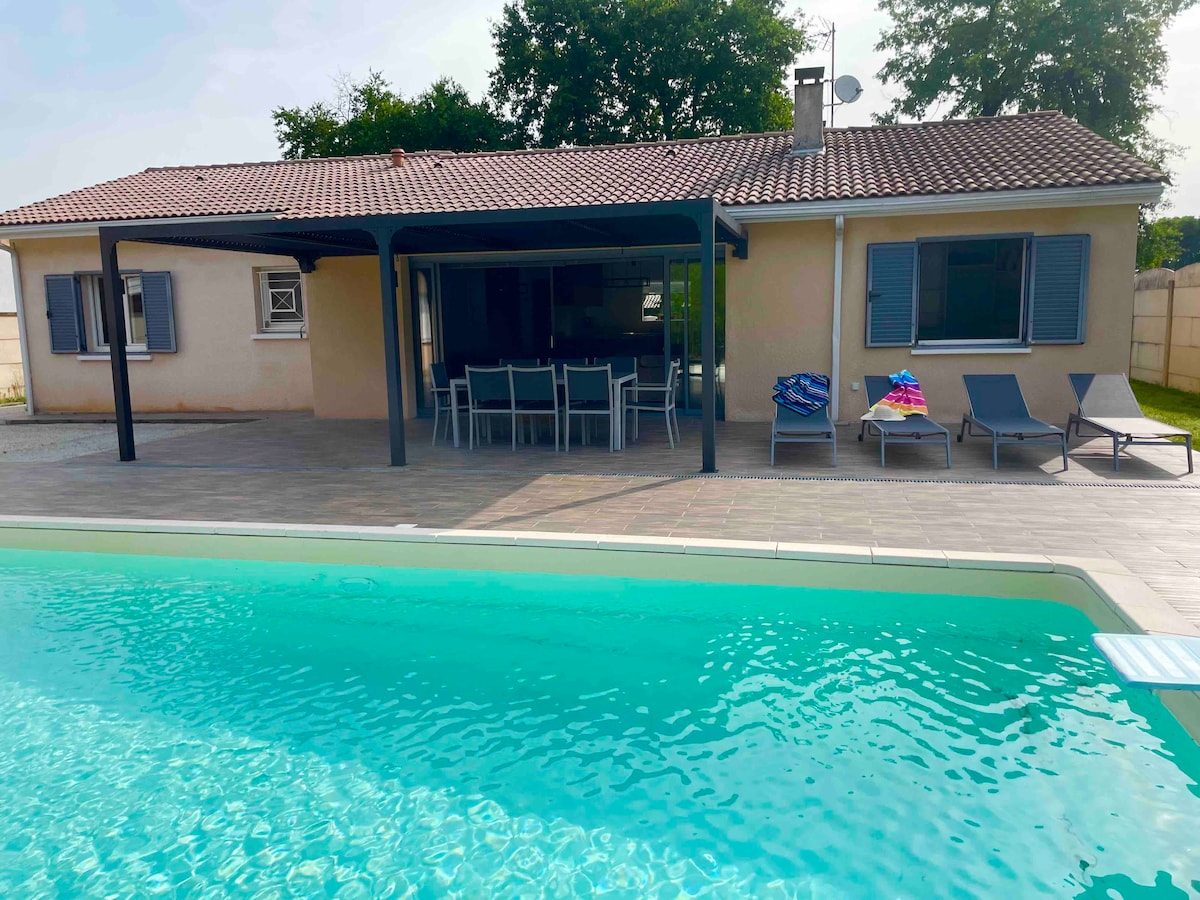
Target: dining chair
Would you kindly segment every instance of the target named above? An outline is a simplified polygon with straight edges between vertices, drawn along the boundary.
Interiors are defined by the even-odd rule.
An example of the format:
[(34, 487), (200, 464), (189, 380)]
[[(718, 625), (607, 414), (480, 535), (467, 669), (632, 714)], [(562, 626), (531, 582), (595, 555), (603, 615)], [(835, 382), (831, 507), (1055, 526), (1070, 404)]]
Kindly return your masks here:
[(560, 434), (560, 406), (557, 382), (553, 367), (520, 367), (514, 366), (509, 369), (514, 408), (519, 421), (527, 417), (530, 423), (530, 442), (533, 443), (533, 426), (535, 419), (542, 417), (551, 418), (553, 422), (556, 452), (559, 448)]
[(587, 432), (586, 423), (590, 417), (608, 416), (609, 425), (609, 451), (613, 450), (617, 423), (613, 404), (612, 375), (610, 366), (580, 366), (564, 365), (566, 424), (564, 442), (564, 450), (569, 453), (571, 416), (580, 417), (581, 442), (587, 444)]
[(581, 357), (579, 358), (552, 358), (548, 359), (546, 364), (553, 367), (557, 378), (564, 378), (564, 366), (585, 367), (589, 365), (589, 359)]
[(508, 416), (511, 425), (512, 448), (515, 452), (517, 440), (516, 413), (513, 398), (509, 367), (479, 367), (467, 366), (465, 370), (468, 395), (469, 433), (469, 448), (475, 449), (477, 422), (482, 415), (487, 425), (487, 436), (490, 444), (491, 434), (490, 422), (492, 418), (498, 415)]
[(665, 417), (670, 448), (674, 449), (676, 441), (680, 439), (676, 408), (677, 386), (681, 364), (679, 360), (672, 360), (668, 369), (665, 384), (647, 384), (639, 382), (627, 389), (625, 408), (627, 412), (632, 412), (634, 417), (634, 438), (638, 437), (640, 412), (662, 413)]
[(539, 358), (501, 358), (499, 362), (499, 366), (509, 366), (527, 368), (533, 368), (541, 366)]

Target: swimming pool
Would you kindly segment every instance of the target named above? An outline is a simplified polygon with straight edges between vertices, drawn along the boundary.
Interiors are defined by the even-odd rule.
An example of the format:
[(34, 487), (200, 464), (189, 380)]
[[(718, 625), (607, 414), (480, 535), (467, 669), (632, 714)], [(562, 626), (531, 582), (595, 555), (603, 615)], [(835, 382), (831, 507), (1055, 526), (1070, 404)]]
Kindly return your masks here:
[[(1093, 624), (1070, 604), (1020, 598), (1034, 582), (1017, 572), (964, 594), (754, 583), (708, 559), (688, 561), (693, 580), (646, 577), (663, 564), (614, 553), (606, 574), (501, 570), (506, 548), (472, 549), (473, 568), (445, 568), (447, 554), (425, 551), (426, 568), (7, 549), (0, 551), (0, 895), (101, 896), (139, 886), (166, 892), (247, 896), (273, 888), (299, 896), (582, 895), (603, 890), (626, 896), (1012, 897), (1199, 890), (1200, 749), (1152, 694), (1124, 689), (1088, 643)], [(136, 542), (157, 552), (156, 535)]]

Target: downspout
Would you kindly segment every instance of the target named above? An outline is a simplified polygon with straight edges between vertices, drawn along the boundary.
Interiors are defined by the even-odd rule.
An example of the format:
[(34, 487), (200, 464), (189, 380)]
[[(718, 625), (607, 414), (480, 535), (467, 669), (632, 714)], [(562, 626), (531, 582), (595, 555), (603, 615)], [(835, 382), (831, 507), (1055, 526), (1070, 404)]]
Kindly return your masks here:
[(0, 249), (6, 250), (10, 255), (14, 289), (15, 304), (18, 323), (19, 343), (22, 360), (26, 411), (32, 415), (34, 410), (33, 386), (32, 382), (27, 332), (24, 312), (19, 259), (16, 249), (11, 243), (0, 243)]
[(842, 309), (842, 281), (844, 230), (844, 216), (840, 214), (835, 217), (835, 236), (833, 286), (832, 340), (831, 389), (831, 418), (836, 424), (839, 414), (841, 337)]

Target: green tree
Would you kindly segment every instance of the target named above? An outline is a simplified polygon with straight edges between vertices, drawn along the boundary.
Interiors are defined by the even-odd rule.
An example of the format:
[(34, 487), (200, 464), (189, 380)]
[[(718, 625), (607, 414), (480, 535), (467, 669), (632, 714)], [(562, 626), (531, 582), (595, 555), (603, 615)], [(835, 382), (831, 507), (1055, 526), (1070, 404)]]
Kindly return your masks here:
[(491, 95), (511, 115), (529, 143), (540, 146), (581, 145), (759, 131), (791, 127), (791, 104), (782, 86), (785, 69), (808, 44), (801, 19), (784, 14), (784, 0), (510, 0), (491, 30), (499, 63), (491, 74)]
[(1177, 270), (1189, 265), (1200, 263), (1200, 218), (1192, 216), (1176, 217), (1173, 220), (1180, 233), (1180, 251), (1171, 259), (1165, 263), (1170, 267)]
[(411, 151), (430, 149), (465, 151), (502, 149), (517, 146), (515, 131), (487, 101), (473, 102), (462, 86), (450, 79), (440, 79), (410, 101), (395, 91), (379, 72), (371, 72), (364, 81), (344, 80), (339, 86), (335, 103), (318, 102), (307, 108), (276, 108), (273, 113), (276, 135), (286, 159), (383, 153), (398, 146)]
[(1152, 94), (1162, 87), (1168, 59), (1161, 36), (1173, 18), (1197, 0), (879, 0), (879, 7), (892, 17), (892, 26), (883, 32), (875, 49), (891, 53), (878, 77), (904, 90), (884, 119), (925, 118), (934, 110), (952, 117), (997, 114), (1055, 108), (1113, 141), (1160, 165), (1171, 149), (1151, 137), (1146, 124), (1155, 107)]
[(1152, 221), (1143, 222), (1139, 230), (1138, 259), (1139, 271), (1149, 268), (1164, 267), (1176, 270), (1200, 262), (1200, 218), (1192, 216), (1161, 217)]
[(1139, 223), (1137, 250), (1137, 270), (1141, 271), (1166, 266), (1180, 253), (1182, 234), (1175, 220), (1168, 218), (1150, 219), (1144, 216)]

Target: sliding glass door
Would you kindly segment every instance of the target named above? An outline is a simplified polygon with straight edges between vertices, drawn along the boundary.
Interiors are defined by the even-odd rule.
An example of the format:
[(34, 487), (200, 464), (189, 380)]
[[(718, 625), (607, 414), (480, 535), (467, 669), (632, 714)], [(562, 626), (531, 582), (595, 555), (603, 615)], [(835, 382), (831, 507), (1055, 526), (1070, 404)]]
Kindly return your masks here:
[[(700, 259), (674, 258), (668, 262), (669, 298), (666, 326), (670, 359), (680, 359), (682, 366), (676, 404), (681, 411), (699, 413), (702, 408), (702, 381)], [(715, 277), (715, 302), (717, 417), (724, 418), (725, 352), (725, 260), (717, 260)]]
[(553, 269), (553, 356), (567, 358), (636, 357), (639, 361), (651, 356), (661, 356), (663, 349), (661, 306), (663, 267), (662, 257), (630, 257), (618, 259), (556, 265)]
[[(548, 260), (539, 264), (414, 264), (412, 268), (413, 333), (419, 409), (432, 409), (430, 366), (435, 359), (444, 361), (452, 377), (460, 375), (465, 365), (492, 365), (505, 358), (587, 358), (621, 356), (636, 357), (644, 379), (661, 383), (668, 359), (682, 361), (677, 403), (681, 413), (700, 413), (702, 402), (700, 259), (683, 253), (677, 255), (629, 254), (614, 258)], [(717, 416), (724, 416), (725, 348), (725, 262), (718, 259), (715, 272), (717, 395)]]

